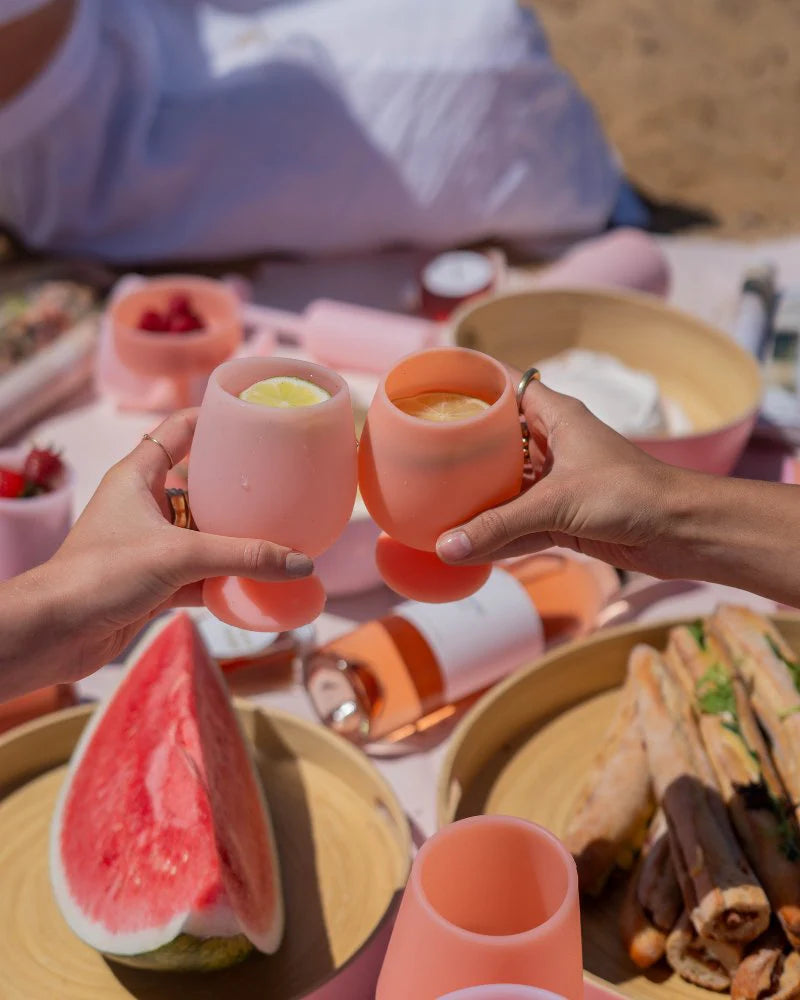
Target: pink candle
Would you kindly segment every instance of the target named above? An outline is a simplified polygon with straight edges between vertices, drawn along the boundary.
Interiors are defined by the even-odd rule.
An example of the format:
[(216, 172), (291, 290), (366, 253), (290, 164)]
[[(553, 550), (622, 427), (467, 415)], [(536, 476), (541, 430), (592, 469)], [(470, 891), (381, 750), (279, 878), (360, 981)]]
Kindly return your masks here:
[[(69, 531), (72, 521), (73, 472), (65, 466), (59, 485), (49, 492), (30, 497), (16, 499), (0, 498), (0, 581), (15, 576), (48, 560), (58, 549)], [(0, 465), (21, 472), (26, 449), (0, 450)]]

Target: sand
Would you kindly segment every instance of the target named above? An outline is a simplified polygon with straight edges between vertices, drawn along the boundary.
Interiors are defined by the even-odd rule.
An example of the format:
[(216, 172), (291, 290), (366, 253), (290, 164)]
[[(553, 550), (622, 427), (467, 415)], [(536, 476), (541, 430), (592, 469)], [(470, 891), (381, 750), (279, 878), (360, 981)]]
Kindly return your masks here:
[(745, 239), (800, 231), (800, 0), (524, 0), (535, 8), (548, 32), (556, 59), (571, 72), (594, 104), (612, 142), (620, 152), (631, 180), (653, 198), (709, 212), (715, 217), (711, 232)]

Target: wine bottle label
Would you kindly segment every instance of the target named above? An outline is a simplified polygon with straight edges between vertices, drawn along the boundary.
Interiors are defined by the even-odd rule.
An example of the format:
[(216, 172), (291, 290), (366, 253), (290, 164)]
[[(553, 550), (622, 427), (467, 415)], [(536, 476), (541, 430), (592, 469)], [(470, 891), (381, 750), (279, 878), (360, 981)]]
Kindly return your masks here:
[(410, 602), (399, 606), (394, 613), (404, 618), (417, 628), (429, 644), (439, 664), (444, 686), (444, 702), (455, 701), (494, 683), (530, 658), (540, 654), (544, 645), (541, 619), (524, 586), (508, 572), (495, 568), (484, 587), (470, 597), (457, 602), (433, 605)]

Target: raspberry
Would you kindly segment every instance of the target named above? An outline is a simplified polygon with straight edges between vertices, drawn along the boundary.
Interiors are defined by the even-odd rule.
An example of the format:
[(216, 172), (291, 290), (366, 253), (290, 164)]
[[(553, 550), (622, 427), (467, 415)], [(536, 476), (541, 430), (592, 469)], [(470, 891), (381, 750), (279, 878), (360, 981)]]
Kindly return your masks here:
[(166, 332), (168, 329), (167, 319), (154, 309), (148, 309), (143, 312), (138, 323), (138, 328), (150, 332)]

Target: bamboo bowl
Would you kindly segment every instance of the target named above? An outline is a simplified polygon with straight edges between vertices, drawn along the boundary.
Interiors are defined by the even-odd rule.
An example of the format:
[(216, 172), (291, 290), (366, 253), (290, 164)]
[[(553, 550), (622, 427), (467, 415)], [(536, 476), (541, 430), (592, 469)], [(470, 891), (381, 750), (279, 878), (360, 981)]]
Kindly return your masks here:
[(37, 1000), (50, 996), (63, 1000), (164, 1000), (236, 998), (240, 1000), (348, 1000), (373, 993), (410, 861), (410, 835), (407, 820), (391, 789), (363, 755), (340, 738), (316, 726), (283, 713), (238, 702), (237, 707), (247, 735), (255, 747), (257, 767), (268, 790), (281, 866), (286, 907), (286, 927), (283, 944), (275, 956), (254, 955), (228, 970), (203, 974), (158, 973), (130, 968), (108, 961), (75, 937), (62, 918), (52, 896), (48, 871), (48, 837), (54, 802), (64, 775), (65, 765), (91, 713), (91, 706), (68, 709), (20, 727), (0, 738), (0, 958), (2, 1000)]
[[(640, 642), (664, 649), (670, 628), (683, 622), (671, 621), (652, 625), (634, 625), (608, 630), (561, 648), (511, 676), (476, 703), (455, 730), (437, 782), (437, 810), (439, 825), (476, 814), (503, 814), (529, 819), (562, 836), (584, 776), (615, 708), (630, 651)], [(618, 918), (624, 886), (618, 879), (596, 900), (582, 899), (583, 965), (589, 978), (637, 1000), (708, 1000), (713, 995), (680, 979), (660, 964), (644, 974), (632, 965), (619, 939)], [(800, 651), (800, 614), (779, 614), (773, 619), (791, 646)]]
[(649, 373), (657, 380), (662, 394), (682, 407), (695, 430), (689, 435), (635, 437), (631, 439), (651, 455), (670, 464), (721, 475), (730, 473), (740, 458), (757, 418), (762, 392), (762, 379), (756, 362), (730, 338), (713, 327), (650, 296), (627, 291), (583, 290), (533, 290), (494, 296), (463, 307), (453, 316), (451, 328), (457, 345), (478, 349), (521, 370), (575, 346), (612, 355), (632, 368)]

